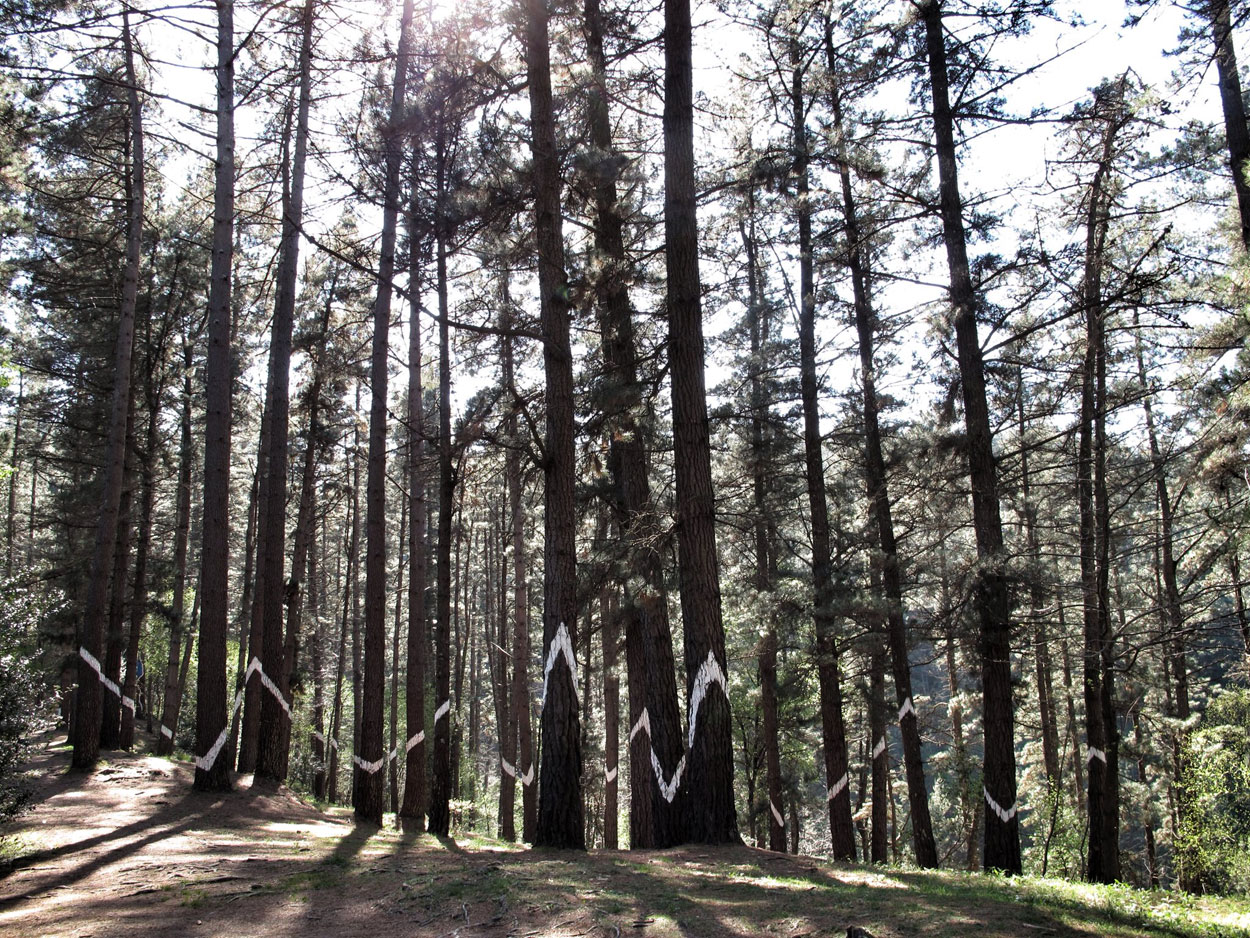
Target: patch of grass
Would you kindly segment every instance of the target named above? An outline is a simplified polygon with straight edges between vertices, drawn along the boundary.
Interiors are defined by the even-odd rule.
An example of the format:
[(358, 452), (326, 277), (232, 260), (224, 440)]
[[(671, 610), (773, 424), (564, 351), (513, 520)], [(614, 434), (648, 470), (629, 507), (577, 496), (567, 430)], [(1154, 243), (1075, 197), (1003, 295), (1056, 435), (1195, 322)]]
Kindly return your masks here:
[(202, 906), (207, 898), (207, 891), (201, 888), (188, 886), (182, 888), (179, 899), (179, 904), (185, 907), (194, 909)]

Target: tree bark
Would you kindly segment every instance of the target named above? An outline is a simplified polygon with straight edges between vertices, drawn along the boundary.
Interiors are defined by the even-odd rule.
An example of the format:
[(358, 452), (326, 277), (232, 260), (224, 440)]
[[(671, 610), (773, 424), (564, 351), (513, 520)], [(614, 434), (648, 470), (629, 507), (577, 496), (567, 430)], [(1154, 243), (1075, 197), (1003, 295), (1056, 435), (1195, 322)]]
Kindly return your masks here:
[(1096, 170), (1087, 194), (1085, 259), (1082, 300), (1086, 321), (1087, 345), (1083, 364), (1078, 469), (1078, 492), (1080, 523), (1080, 552), (1084, 616), (1084, 688), (1087, 728), (1089, 845), (1086, 875), (1090, 881), (1111, 883), (1119, 879), (1118, 728), (1114, 713), (1111, 665), (1112, 641), (1109, 604), (1109, 511), (1106, 487), (1106, 350), (1102, 275), (1109, 224), (1109, 197), (1107, 193), (1116, 129), (1116, 122), (1109, 118), (1101, 138)]
[(363, 711), (361, 720), (360, 771), (356, 775), (355, 818), (360, 821), (381, 825), (384, 800), (383, 702), (385, 678), (386, 560), (385, 514), (387, 405), (390, 305), (394, 272), (402, 155), (401, 125), (404, 119), (407, 72), (413, 5), (411, 0), (404, 0), (389, 119), (383, 131), (385, 170), (382, 240), (376, 297), (373, 310), (373, 331), (366, 520), (365, 646)]
[(234, 198), (234, 77), (233, 0), (217, 0), (217, 153), (215, 177), (212, 256), (208, 313), (208, 353), (206, 365), (206, 423), (204, 455), (203, 543), (201, 553), (201, 620), (197, 676), (196, 789), (204, 792), (230, 789), (227, 761), (211, 751), (227, 728), (226, 669), (226, 643), (228, 610), (230, 441), (231, 431), (231, 298)]
[(399, 822), (404, 831), (419, 832), (424, 828), (424, 815), (427, 796), (425, 725), (425, 682), (428, 641), (426, 622), (427, 546), (427, 511), (424, 439), (424, 395), (420, 310), (421, 252), (417, 226), (419, 207), (416, 194), (417, 160), (413, 156), (413, 194), (409, 217), (409, 285), (408, 442), (408, 496), (410, 507), (407, 532), (409, 557), (407, 662), (405, 705), (405, 783)]
[(712, 486), (700, 291), (693, 141), (693, 93), (690, 0), (665, 0), (664, 75), (665, 252), (667, 281), (668, 348), (672, 399), (680, 590), (683, 620), (689, 731), (685, 789), (698, 793), (688, 812), (687, 840), (708, 843), (740, 843), (734, 802), (731, 716), (726, 689), (727, 668), (716, 545), (714, 493)]
[(451, 562), (452, 518), (456, 480), (453, 473), (450, 405), (450, 352), (446, 246), (442, 201), (445, 197), (445, 159), (440, 137), (436, 142), (436, 168), (439, 205), (436, 209), (436, 269), (439, 315), (439, 500), (436, 587), (436, 650), (435, 705), (432, 780), (428, 818), (428, 831), (446, 837), (450, 830), (449, 804), (452, 790), (450, 687), (451, 683)]
[(1250, 137), (1234, 43), (1229, 0), (1209, 0), (1205, 12), (1212, 27), (1215, 55), (1230, 167), (1239, 214), (1241, 240), (1244, 249), (1250, 250), (1250, 183), (1247, 179), (1247, 162), (1250, 158)]
[(99, 758), (103, 686), (99, 671), (109, 587), (117, 538), (118, 518), (125, 468), (135, 322), (142, 244), (145, 185), (143, 127), (128, 8), (123, 8), (123, 36), (129, 117), (125, 194), (127, 204), (126, 247), (113, 374), (113, 392), (101, 499), (79, 642), (78, 684), (74, 707), (72, 767), (81, 770), (91, 770)]
[(543, 634), (544, 692), (541, 714), (541, 765), (535, 846), (585, 849), (581, 783), (582, 763), (576, 672), (577, 635), (575, 471), (572, 355), (570, 343), (570, 301), (565, 271), (561, 215), (561, 189), (552, 97), (546, 0), (527, 0), (525, 29), (540, 305), (540, 317), (546, 390), (546, 414), (543, 461), (544, 481), (544, 579)]
[(940, 0), (928, 0), (923, 7), (939, 172), (940, 208), (951, 283), (950, 288), (962, 393), (979, 570), (972, 592), (979, 623), (983, 699), (985, 824), (984, 829), (984, 863), (987, 868), (1012, 873), (1022, 872), (1014, 749), (1014, 716), (1011, 689), (1009, 584), (1004, 569), (1003, 543), (994, 453), (985, 382), (985, 374), (976, 321), (978, 301), (971, 278), (958, 183), (953, 114), (949, 98), (949, 82)]

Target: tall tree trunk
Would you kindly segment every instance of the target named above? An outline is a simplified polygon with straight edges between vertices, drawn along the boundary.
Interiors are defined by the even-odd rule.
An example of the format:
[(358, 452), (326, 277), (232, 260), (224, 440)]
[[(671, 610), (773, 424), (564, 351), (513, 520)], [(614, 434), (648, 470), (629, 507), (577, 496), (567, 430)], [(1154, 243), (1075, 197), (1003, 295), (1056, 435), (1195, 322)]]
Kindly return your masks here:
[(1118, 756), (1118, 727), (1114, 715), (1110, 659), (1112, 643), (1109, 603), (1109, 514), (1106, 485), (1106, 350), (1102, 274), (1109, 223), (1109, 198), (1107, 193), (1116, 129), (1115, 120), (1108, 120), (1102, 137), (1096, 170), (1087, 195), (1085, 261), (1082, 298), (1087, 330), (1087, 347), (1083, 365), (1078, 470), (1078, 490), (1080, 521), (1080, 551), (1084, 612), (1084, 689), (1087, 727), (1089, 844), (1087, 874), (1090, 881), (1111, 883), (1119, 879)]
[[(311, 55), (314, 12), (313, 0), (306, 0), (301, 15), (301, 43), (298, 63), (299, 83), (293, 155), (284, 167), (283, 214), (269, 359), (268, 396), (270, 406), (266, 498), (259, 508), (266, 516), (257, 564), (265, 569), (260, 581), (266, 595), (262, 605), (264, 618), (261, 663), (274, 689), (262, 695), (255, 775), (261, 780), (277, 784), (286, 779), (290, 737), (290, 669), (285, 660), (284, 623), (286, 506), (288, 485), (289, 376), (296, 293), (311, 86)], [(297, 580), (303, 571), (293, 565), (293, 575)]]
[[(629, 298), (630, 266), (624, 244), (624, 227), (614, 174), (606, 171), (597, 176), (592, 196), (595, 209), (594, 247), (597, 257), (596, 301), (610, 396), (605, 402), (610, 432), (609, 452), (614, 520), (622, 535), (628, 570), (620, 616), (627, 643), (636, 647), (626, 660), (632, 708), (631, 730), (631, 847), (668, 847), (684, 840), (684, 799), (681, 792), (679, 769), (684, 751), (662, 557), (658, 545), (663, 527), (652, 502), (648, 476), (646, 431), (637, 417), (646, 410), (643, 386), (638, 377), (638, 358), (632, 309)], [(591, 143), (602, 153), (614, 153), (608, 104), (607, 65), (603, 45), (603, 18), (599, 0), (585, 0), (584, 27), (592, 84), (587, 105)], [(645, 732), (638, 722), (644, 712), (647, 716)]]
[(607, 593), (602, 615), (604, 726), (604, 755), (605, 777), (604, 806), (604, 848), (614, 850), (619, 848), (618, 818), (619, 812), (619, 724), (620, 690), (619, 681), (620, 617), (619, 602), (616, 592)]
[(182, 687), (179, 681), (178, 654), (181, 644), (186, 588), (188, 541), (191, 513), (191, 479), (194, 456), (191, 421), (191, 375), (192, 353), (189, 341), (183, 340), (183, 393), (180, 423), (179, 469), (175, 515), (174, 574), (168, 657), (163, 702), (160, 719), (161, 727), (156, 749), (157, 755), (168, 755), (172, 753), (181, 703)]
[(391, 659), (390, 728), (389, 742), (387, 752), (391, 812), (398, 817), (400, 799), (398, 773), (398, 743), (397, 739), (399, 722), (398, 709), (400, 674), (400, 637), (402, 630), (403, 594), (405, 567), (405, 552), (402, 546), (402, 541), (406, 535), (407, 523), (408, 499), (401, 499), (401, 516), (398, 536), (401, 542), (397, 551), (396, 588), (391, 650)]
[(106, 640), (102, 678), (111, 684), (110, 693), (103, 698), (100, 734), (100, 746), (106, 749), (119, 749), (122, 702), (120, 692), (121, 674), (125, 640), (123, 624), (126, 610), (126, 596), (132, 535), (135, 475), (133, 467), (135, 442), (133, 428), (135, 416), (134, 399), (134, 386), (132, 382), (127, 439), (127, 464), (125, 469), (122, 495), (119, 505), (117, 544), (115, 549), (106, 630)]
[(1247, 179), (1247, 162), (1250, 158), (1250, 137), (1235, 50), (1229, 0), (1210, 0), (1206, 5), (1206, 14), (1212, 27), (1215, 50), (1215, 55), (1230, 167), (1239, 214), (1241, 239), (1244, 248), (1250, 251), (1250, 183)]
[(1037, 509), (1033, 499), (1029, 461), (1030, 449), (1026, 439), (1027, 427), (1025, 408), (1025, 394), (1022, 369), (1016, 369), (1016, 402), (1020, 441), (1020, 485), (1023, 507), (1022, 511), (1028, 555), (1033, 566), (1029, 589), (1030, 611), (1035, 647), (1035, 678), (1042, 735), (1043, 755), (1049, 791), (1053, 794), (1061, 789), (1060, 761), (1048, 634), (1046, 626), (1045, 588), (1040, 578), (1044, 569), (1037, 529)]
[(401, 124), (404, 118), (407, 71), (413, 5), (411, 0), (405, 0), (393, 83), (390, 115), (384, 131), (385, 171), (382, 239), (376, 298), (373, 310), (373, 336), (370, 384), (372, 389), (369, 438), (365, 612), (365, 666), (360, 758), (355, 805), (356, 819), (381, 825), (384, 797), (383, 704), (385, 678), (386, 558), (385, 514), (387, 403), (390, 308), (399, 204), (402, 154)]
[(215, 0), (217, 13), (217, 151), (214, 200), (212, 255), (208, 312), (208, 354), (205, 369), (206, 393), (206, 430), (204, 454), (203, 542), (201, 553), (201, 619), (197, 676), (196, 789), (204, 791), (228, 790), (230, 786), (227, 761), (218, 757), (227, 732), (226, 663), (229, 551), (229, 486), (231, 419), (231, 295), (234, 199), (234, 75), (233, 0)]
[(1016, 783), (1010, 649), (1010, 596), (1004, 564), (1001, 519), (983, 362), (976, 321), (978, 299), (973, 288), (967, 254), (962, 205), (958, 185), (953, 113), (950, 102), (945, 43), (940, 0), (928, 0), (923, 7), (939, 171), (940, 207), (951, 284), (949, 294), (953, 312), (964, 413), (978, 570), (972, 593), (979, 623), (983, 698), (985, 819), (984, 858), (985, 867), (1017, 874), (1022, 870)]
[(143, 125), (128, 8), (123, 8), (123, 35), (129, 120), (125, 186), (127, 203), (126, 248), (113, 371), (113, 393), (100, 505), (83, 617), (79, 632), (78, 684), (74, 708), (72, 765), (75, 769), (89, 770), (97, 763), (100, 741), (103, 684), (100, 671), (109, 586), (117, 540), (118, 517), (124, 479), (131, 391), (132, 360), (142, 244), (145, 183)]
[(872, 769), (871, 848), (870, 862), (881, 864), (888, 862), (890, 789), (885, 686), (886, 653), (883, 641), (870, 654), (869, 715), (869, 733), (873, 748), (870, 755)]
[[(1174, 536), (1174, 510), (1167, 482), (1166, 462), (1158, 438), (1140, 333), (1139, 315), (1134, 310), (1134, 326), (1137, 337), (1135, 353), (1159, 513), (1159, 545), (1157, 554), (1161, 589), (1161, 613), (1166, 624), (1164, 644), (1169, 660), (1174, 692), (1174, 717), (1182, 725), (1174, 745), (1174, 778), (1181, 781), (1186, 775), (1184, 725), (1190, 717), (1185, 625), (1177, 576)], [(1178, 874), (1182, 888), (1192, 891), (1200, 887), (1184, 864), (1179, 864)], [(1183, 797), (1176, 799), (1178, 819), (1183, 825), (1187, 802)], [(1135, 713), (1136, 733), (1140, 741), (1140, 713)], [(1152, 881), (1157, 878), (1152, 858), (1150, 869)], [(1144, 762), (1139, 762), (1139, 775), (1144, 775)]]
[[(830, 97), (839, 147), (838, 163), (842, 197), (843, 217), (847, 233), (847, 261), (851, 274), (858, 339), (863, 403), (866, 486), (881, 548), (880, 567), (886, 602), (886, 623), (900, 716), (899, 721), (912, 815), (913, 842), (918, 864), (925, 868), (938, 865), (928, 803), (918, 722), (913, 702), (905, 622), (903, 615), (901, 570), (898, 558), (879, 421), (879, 407), (875, 379), (875, 338), (876, 320), (870, 293), (869, 263), (849, 170), (850, 163), (845, 149), (840, 85), (836, 79), (830, 86)], [(826, 18), (824, 34), (826, 57), (831, 74), (837, 76), (839, 72), (832, 36), (833, 22)]]
[[(534, 787), (535, 773), (533, 762), (532, 721), (529, 681), (530, 647), (527, 553), (524, 532), (526, 519), (517, 415), (518, 404), (513, 404), (505, 419), (505, 436), (513, 443), (504, 455), (513, 567), (513, 640), (512, 709), (517, 745), (515, 764), (517, 776), (522, 784), (522, 839), (530, 844), (534, 842), (537, 819), (537, 793)], [(505, 330), (503, 352), (505, 383), (512, 389), (513, 341), (509, 332)], [(510, 318), (512, 310), (510, 302), (504, 306)]]
[(418, 832), (424, 828), (424, 815), (427, 797), (425, 726), (425, 681), (428, 640), (426, 624), (427, 540), (426, 534), (427, 510), (424, 444), (424, 401), (420, 309), (421, 250), (417, 234), (416, 159), (414, 154), (414, 194), (410, 215), (408, 418), (408, 495), (410, 507), (407, 535), (409, 556), (407, 664), (405, 706), (406, 741), (405, 746), (405, 788), (398, 821), (405, 831)]
[(546, 416), (543, 463), (544, 477), (544, 580), (543, 635), (544, 688), (541, 717), (542, 756), (535, 846), (585, 848), (581, 781), (582, 763), (576, 677), (577, 615), (575, 552), (575, 483), (573, 390), (569, 293), (566, 280), (561, 219), (561, 182), (556, 144), (549, 55), (547, 0), (527, 0), (525, 29), (535, 207), (535, 225), (540, 297), (540, 320), (546, 388)]
[(680, 589), (684, 634), (689, 736), (685, 786), (698, 794), (688, 812), (687, 838), (693, 842), (719, 843), (740, 842), (734, 803), (731, 716), (727, 694), (727, 669), (716, 544), (714, 495), (712, 485), (700, 294), (693, 140), (693, 93), (690, 0), (665, 0), (664, 75), (665, 252), (667, 281), (668, 345), (672, 400)]
[(436, 222), (436, 267), (439, 319), (439, 490), (436, 583), (436, 650), (435, 701), (432, 781), (428, 814), (428, 830), (437, 835), (448, 836), (450, 829), (449, 805), (452, 789), (450, 688), (451, 684), (451, 565), (452, 515), (456, 480), (453, 474), (451, 423), (449, 312), (446, 261), (447, 248), (442, 207), (446, 167), (441, 137), (436, 142), (436, 166), (439, 204)]
[(766, 419), (771, 403), (763, 378), (764, 350), (770, 328), (768, 309), (762, 298), (756, 229), (755, 193), (752, 183), (747, 184), (747, 218), (740, 228), (747, 265), (748, 300), (747, 317), (750, 336), (750, 364), (749, 371), (751, 424), (750, 429), (754, 557), (754, 588), (765, 619), (758, 646), (758, 673), (760, 685), (768, 806), (767, 817), (769, 850), (784, 852), (786, 847), (779, 744), (777, 684), (777, 643), (775, 601), (772, 597), (775, 548), (771, 542), (767, 503), (768, 475), (772, 471), (765, 438)]
[(125, 659), (125, 678), (123, 682), (123, 701), (131, 701), (121, 710), (120, 747), (129, 751), (133, 746), (136, 703), (139, 699), (139, 646), (147, 610), (147, 567), (151, 541), (156, 486), (155, 477), (158, 444), (157, 439), (163, 381), (158, 379), (164, 347), (163, 332), (158, 345), (153, 346), (150, 315), (147, 326), (148, 347), (144, 400), (148, 417), (143, 450), (139, 454), (140, 510), (129, 627)]
[[(491, 544), (499, 543), (495, 550), (497, 569), (493, 571), (488, 586), (491, 597), (491, 612), (486, 619), (486, 627), (494, 633), (489, 637), (488, 650), (501, 770), (498, 803), (498, 831), (501, 839), (515, 842), (515, 720), (511, 711), (509, 672), (510, 653), (509, 648), (506, 562), (503, 556), (507, 535), (504, 519), (507, 508), (506, 491), (502, 493), (503, 509), (495, 508), (491, 511)], [(505, 388), (511, 375), (505, 374)], [(504, 304), (508, 302), (505, 286)], [(504, 370), (510, 371), (510, 364)]]
[(236, 682), (244, 695), (242, 714), (236, 713), (233, 719), (239, 725), (236, 769), (240, 774), (254, 773), (259, 749), (261, 713), (263, 706), (263, 697), (267, 696), (260, 673), (251, 669), (251, 661), (261, 661), (264, 655), (265, 600), (269, 597), (264, 583), (267, 570), (264, 553), (268, 538), (269, 462), (271, 451), (272, 403), (272, 385), (267, 385), (261, 420), (253, 485), (254, 501), (249, 507), (248, 529), (245, 538), (243, 609), (247, 610), (247, 629), (245, 641), (241, 622)]
[(313, 687), (310, 743), (313, 757), (313, 772), (312, 789), (315, 798), (323, 801), (326, 797), (328, 759), (330, 743), (326, 735), (325, 690), (324, 674), (325, 664), (325, 633), (320, 613), (322, 591), (319, 587), (319, 544), (315, 526), (310, 536), (310, 547), (308, 561), (308, 581), (311, 587), (308, 598), (308, 607), (311, 624), (311, 641), (310, 668)]
[(25, 397), (24, 388), (24, 372), (18, 371), (18, 393), (14, 409), (14, 425), (12, 445), (12, 453), (8, 486), (8, 498), (6, 532), (6, 559), (5, 574), (6, 578), (12, 578), (13, 574), (16, 539), (17, 489), (19, 478), (18, 465), (19, 465)]
[[(336, 803), (338, 795), (338, 776), (343, 704), (343, 687), (346, 677), (350, 612), (356, 590), (356, 566), (359, 544), (358, 505), (353, 497), (349, 504), (351, 517), (348, 521), (346, 568), (343, 580), (342, 609), (341, 614), (331, 728), (328, 744), (330, 748), (327, 797), (330, 803)], [(358, 478), (357, 468), (359, 460), (358, 447), (352, 446), (351, 451), (353, 465), (352, 472)]]

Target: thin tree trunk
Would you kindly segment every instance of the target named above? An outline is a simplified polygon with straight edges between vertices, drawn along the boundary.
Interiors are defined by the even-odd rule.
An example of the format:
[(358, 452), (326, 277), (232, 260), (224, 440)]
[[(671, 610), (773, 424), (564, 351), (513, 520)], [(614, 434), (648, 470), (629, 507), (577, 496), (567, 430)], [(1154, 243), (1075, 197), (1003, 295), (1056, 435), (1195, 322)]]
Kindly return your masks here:
[(678, 560), (684, 633), (689, 738), (684, 785), (699, 796), (689, 804), (687, 838), (698, 843), (740, 843), (734, 801), (731, 716), (727, 694), (727, 669), (716, 544), (714, 495), (712, 486), (699, 274), (693, 140), (693, 93), (690, 0), (666, 0), (664, 38), (665, 64), (664, 88), (665, 238), (669, 365), (671, 381), (676, 489)]
[(391, 812), (398, 817), (400, 799), (398, 773), (398, 743), (397, 739), (399, 722), (398, 707), (400, 676), (400, 635), (402, 630), (403, 594), (405, 567), (405, 552), (402, 547), (402, 539), (406, 536), (408, 504), (408, 499), (401, 499), (401, 515), (399, 531), (401, 545), (397, 552), (396, 587), (391, 653), (390, 735), (387, 750)]
[[(513, 566), (513, 632), (512, 717), (516, 727), (508, 732), (516, 735), (517, 747), (515, 763), (517, 776), (522, 785), (522, 839), (530, 844), (534, 841), (537, 818), (537, 804), (533, 758), (529, 670), (530, 658), (527, 554), (524, 534), (525, 508), (516, 404), (506, 415), (504, 430), (506, 438), (513, 443), (504, 454)], [(503, 350), (503, 365), (506, 385), (512, 389), (513, 343), (511, 335), (505, 330)], [(510, 303), (504, 305), (507, 315), (511, 318), (512, 309)]]
[[(303, 196), (311, 87), (311, 55), (315, 8), (312, 0), (306, 0), (301, 15), (301, 43), (298, 63), (299, 85), (293, 156), (289, 164), (289, 178), (284, 178), (283, 214), (269, 360), (270, 419), (267, 497), (261, 508), (266, 514), (259, 554), (265, 571), (261, 579), (266, 594), (263, 606), (262, 668), (278, 691), (262, 695), (256, 767), (257, 778), (277, 784), (286, 780), (290, 738), (290, 698), (289, 677), (294, 662), (287, 663), (283, 630), (286, 610), (284, 572), (288, 470), (289, 402), (289, 376), (296, 293), (300, 230), (303, 218)], [(304, 571), (293, 563), (292, 576), (297, 581)]]
[[(132, 360), (142, 244), (145, 185), (143, 128), (128, 8), (123, 8), (123, 31), (129, 122), (125, 187), (127, 204), (126, 247), (113, 373), (113, 392), (100, 506), (82, 622), (79, 631), (80, 656), (74, 709), (72, 766), (76, 769), (89, 770), (97, 763), (100, 743), (103, 684), (99, 672), (109, 587), (117, 538), (118, 518), (124, 480), (131, 392)], [(35, 520), (32, 506), (31, 523)]]
[(446, 168), (441, 135), (436, 142), (436, 168), (439, 199), (436, 224), (436, 269), (439, 316), (439, 491), (436, 581), (436, 653), (434, 741), (428, 828), (431, 833), (446, 837), (450, 830), (449, 804), (452, 790), (450, 687), (451, 683), (451, 548), (453, 503), (456, 480), (453, 474), (450, 404), (450, 353), (445, 221), (442, 208)]
[(983, 698), (985, 827), (984, 858), (985, 867), (1010, 873), (1022, 872), (1016, 782), (1010, 648), (1010, 593), (1004, 563), (1002, 531), (984, 368), (975, 315), (979, 301), (974, 291), (967, 254), (962, 205), (958, 185), (953, 113), (949, 98), (946, 52), (940, 0), (928, 0), (923, 7), (939, 171), (940, 205), (950, 278), (950, 299), (953, 311), (967, 441), (968, 461), (979, 569), (972, 591), (979, 624)]
[(427, 669), (426, 587), (427, 571), (426, 523), (427, 517), (424, 453), (424, 399), (419, 291), (420, 287), (421, 257), (416, 227), (419, 207), (416, 200), (416, 159), (414, 154), (414, 193), (410, 217), (408, 420), (408, 495), (410, 507), (407, 535), (409, 553), (407, 662), (405, 716), (407, 739), (405, 746), (405, 784), (399, 822), (404, 831), (419, 832), (424, 828), (424, 815), (427, 796), (425, 726), (425, 677)]
[(196, 789), (204, 792), (230, 789), (227, 760), (218, 757), (220, 736), (227, 730), (226, 653), (229, 552), (229, 484), (231, 416), (231, 298), (234, 200), (234, 73), (233, 0), (217, 0), (217, 148), (213, 224), (213, 245), (208, 312), (208, 353), (206, 365), (206, 432), (204, 454), (203, 544), (201, 554), (201, 620), (197, 676)]
[(25, 394), (24, 393), (24, 372), (18, 371), (18, 393), (14, 411), (14, 424), (10, 473), (8, 483), (8, 497), (6, 535), (6, 560), (5, 577), (13, 578), (16, 533), (18, 470), (23, 423)]
[(163, 337), (157, 348), (153, 348), (150, 316), (148, 326), (148, 351), (144, 398), (148, 417), (140, 468), (140, 511), (129, 628), (125, 660), (125, 679), (122, 683), (124, 700), (129, 699), (131, 704), (122, 708), (121, 715), (120, 747), (128, 751), (134, 746), (135, 708), (140, 697), (138, 683), (139, 649), (143, 625), (147, 612), (147, 567), (151, 541), (155, 495), (155, 476), (158, 426), (163, 381), (158, 381), (157, 376), (162, 365), (156, 360), (163, 355)]
[(191, 344), (184, 340), (183, 349), (183, 394), (180, 424), (179, 469), (175, 515), (174, 575), (169, 646), (163, 702), (161, 713), (161, 728), (156, 749), (157, 755), (168, 755), (173, 752), (178, 713), (181, 705), (182, 687), (179, 681), (178, 653), (181, 642), (186, 589), (188, 542), (191, 512), (191, 478), (194, 455), (191, 422)]
[(1109, 119), (1103, 134), (1097, 166), (1087, 197), (1085, 261), (1082, 297), (1087, 329), (1087, 346), (1082, 373), (1081, 417), (1078, 459), (1078, 490), (1080, 521), (1080, 551), (1084, 613), (1084, 687), (1087, 732), (1089, 845), (1087, 871), (1089, 881), (1111, 883), (1119, 879), (1118, 762), (1118, 728), (1114, 718), (1110, 663), (1111, 633), (1109, 610), (1109, 520), (1106, 485), (1106, 355), (1102, 269), (1109, 223), (1109, 197), (1106, 191), (1114, 146), (1116, 123)]
[(254, 773), (258, 756), (261, 718), (263, 682), (259, 673), (249, 670), (252, 660), (260, 661), (264, 655), (264, 605), (268, 595), (265, 585), (266, 569), (264, 549), (267, 542), (269, 487), (269, 459), (271, 454), (272, 386), (268, 386), (261, 421), (253, 485), (254, 501), (249, 507), (249, 527), (245, 537), (244, 592), (243, 608), (247, 610), (247, 631), (245, 643), (241, 624), (236, 683), (245, 696), (241, 714), (235, 713), (233, 720), (239, 724), (236, 770), (240, 773)]
[[(132, 534), (132, 510), (134, 502), (134, 404), (134, 386), (132, 382), (127, 448), (127, 461), (118, 518), (118, 542), (115, 549), (106, 630), (107, 635), (102, 676), (120, 690), (125, 637), (123, 626), (126, 608), (126, 595)], [(122, 703), (120, 694), (111, 692), (102, 699), (102, 714), (100, 732), (100, 746), (105, 749), (120, 749), (120, 734)]]
[(388, 364), (391, 295), (394, 272), (403, 140), (399, 129), (405, 116), (405, 99), (413, 5), (411, 0), (404, 0), (389, 119), (383, 131), (385, 171), (381, 251), (373, 316), (373, 336), (370, 381), (372, 394), (370, 416), (366, 519), (367, 546), (366, 550), (364, 695), (358, 768), (363, 770), (356, 774), (355, 819), (381, 825), (384, 799), (383, 701), (385, 680), (386, 558), (386, 455)]

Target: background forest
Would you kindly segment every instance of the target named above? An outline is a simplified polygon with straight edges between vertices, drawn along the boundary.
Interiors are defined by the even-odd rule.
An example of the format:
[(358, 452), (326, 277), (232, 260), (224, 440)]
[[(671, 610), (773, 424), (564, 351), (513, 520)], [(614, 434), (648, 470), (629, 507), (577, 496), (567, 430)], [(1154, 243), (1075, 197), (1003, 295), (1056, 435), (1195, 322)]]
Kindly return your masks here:
[(648, 3), (620, 0), (373, 4), (319, 0), (170, 4), (17, 0), (0, 7), (0, 262), (3, 266), (4, 595), (0, 641), (0, 775), (11, 775), (32, 722), (32, 668), (54, 683), (80, 770), (146, 731), (159, 752), (192, 754), (198, 789), (229, 787), (234, 770), (352, 805), (360, 821), (580, 848), (731, 842), (865, 861), (1028, 872), (1203, 891), (1250, 890), (1250, 623), (1241, 568), (1248, 516), (1246, 313), (1250, 136), (1236, 50), (1250, 6), (1229, 0), (1084, 5), (1057, 0)]

